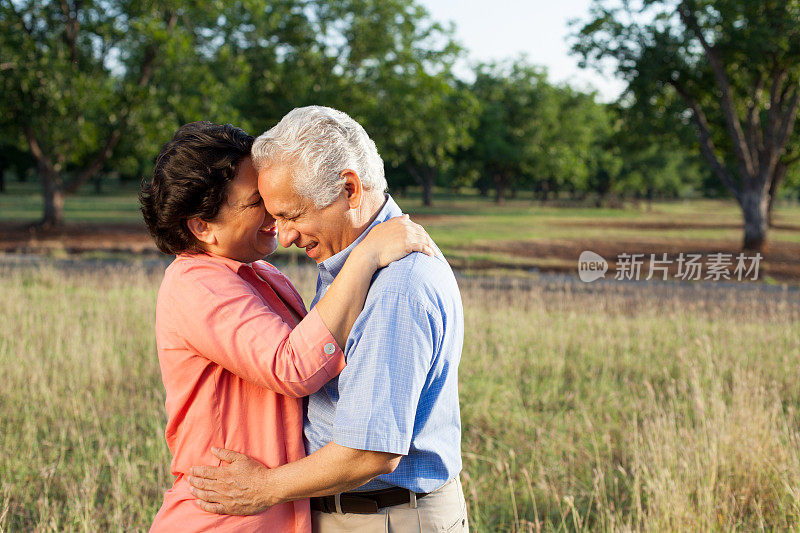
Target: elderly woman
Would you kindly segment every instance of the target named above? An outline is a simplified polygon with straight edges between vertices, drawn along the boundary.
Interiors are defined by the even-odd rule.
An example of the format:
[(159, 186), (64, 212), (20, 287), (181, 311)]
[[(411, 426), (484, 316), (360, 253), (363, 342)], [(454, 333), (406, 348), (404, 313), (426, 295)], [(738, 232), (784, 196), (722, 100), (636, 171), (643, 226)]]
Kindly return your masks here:
[(433, 252), (429, 238), (420, 227), (404, 218), (379, 224), (355, 250), (326, 294), (308, 314), (301, 298), (288, 279), (273, 266), (260, 260), (276, 249), (276, 226), (257, 190), (257, 176), (249, 156), (254, 139), (239, 128), (200, 122), (182, 126), (158, 157), (151, 182), (143, 185), (140, 198), (144, 219), (160, 251), (178, 256), (167, 269), (159, 291), (156, 313), (156, 339), (166, 397), (166, 440), (173, 457), (171, 469), (176, 479), (152, 525), (152, 531), (310, 531), (308, 500), (278, 505), (252, 517), (209, 514), (196, 505), (186, 478), (192, 464), (220, 465), (210, 450), (214, 447), (242, 450), (271, 468), (304, 457), (302, 397), (316, 391), (345, 367), (341, 347), (363, 306), (372, 275), (379, 268), (414, 251)]

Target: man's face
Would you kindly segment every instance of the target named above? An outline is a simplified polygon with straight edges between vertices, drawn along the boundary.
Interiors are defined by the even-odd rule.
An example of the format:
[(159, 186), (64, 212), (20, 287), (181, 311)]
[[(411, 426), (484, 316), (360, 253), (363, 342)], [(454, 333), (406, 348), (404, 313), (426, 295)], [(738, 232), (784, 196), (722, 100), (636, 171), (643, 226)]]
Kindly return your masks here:
[(261, 169), (258, 174), (258, 188), (268, 212), (274, 217), (277, 223), (279, 243), (287, 248), (293, 244), (300, 248), (304, 248), (308, 257), (319, 263), (331, 257), (348, 246), (352, 241), (348, 213), (349, 206), (344, 194), (330, 205), (321, 209), (317, 208), (313, 202), (297, 194), (292, 184), (290, 169), (286, 166), (274, 166)]

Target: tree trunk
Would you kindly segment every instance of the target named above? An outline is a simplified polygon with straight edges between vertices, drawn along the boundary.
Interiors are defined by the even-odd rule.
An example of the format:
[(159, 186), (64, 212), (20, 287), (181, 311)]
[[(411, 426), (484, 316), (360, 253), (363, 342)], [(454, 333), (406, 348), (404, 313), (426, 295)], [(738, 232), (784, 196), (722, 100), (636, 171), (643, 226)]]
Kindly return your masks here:
[(7, 166), (4, 165), (0, 166), (0, 193), (4, 193), (6, 192), (5, 179), (6, 171), (6, 167)]
[(423, 197), (423, 205), (427, 207), (432, 206), (433, 188), (436, 174), (434, 168), (418, 168), (413, 165), (408, 165), (407, 169), (418, 184), (422, 187)]
[(547, 204), (550, 196), (550, 188), (548, 180), (543, 180), (540, 185), (540, 190), (539, 194), (540, 202), (543, 206)]
[(426, 176), (423, 182), (423, 205), (428, 207), (432, 206), (433, 188), (433, 181)]
[(744, 239), (743, 246), (744, 250), (761, 252), (767, 250), (767, 237), (769, 216), (768, 214), (769, 200), (766, 194), (760, 190), (748, 188), (742, 192), (740, 202), (744, 217)]
[(774, 223), (773, 216), (773, 209), (778, 190), (785, 179), (786, 174), (788, 170), (788, 165), (779, 162), (776, 166), (775, 173), (769, 187), (768, 212), (768, 226), (772, 228)]
[[(780, 158), (786, 147), (793, 129), (800, 105), (800, 86), (794, 82), (785, 86), (786, 72), (776, 69), (772, 81), (768, 118), (763, 134), (757, 131), (761, 127), (757, 107), (760, 103), (760, 87), (754, 90), (747, 119), (746, 129), (749, 133), (745, 136), (732, 96), (733, 92), (717, 49), (711, 44), (705, 41), (698, 25), (696, 16), (690, 11), (679, 11), (681, 18), (691, 27), (703, 46), (721, 92), (720, 102), (728, 137), (733, 149), (740, 179), (738, 183), (717, 155), (707, 117), (696, 99), (676, 79), (669, 82), (692, 110), (699, 137), (701, 150), (714, 172), (738, 201), (742, 208), (745, 230), (743, 245), (744, 250), (767, 251), (767, 234), (770, 223), (771, 204), (782, 179)], [(758, 146), (762, 137), (764, 146)]]
[(26, 127), (25, 132), (31, 152), (37, 163), (37, 167), (42, 186), (44, 201), (44, 213), (40, 225), (44, 228), (53, 228), (63, 225), (64, 219), (64, 198), (66, 193), (63, 181), (51, 159), (41, 147), (37, 138), (31, 128)]
[(48, 229), (62, 226), (64, 222), (64, 205), (65, 193), (59, 177), (55, 172), (40, 165), (39, 168), (42, 181), (44, 198), (44, 214), (41, 226)]
[(494, 179), (495, 187), (495, 204), (501, 205), (505, 203), (505, 196), (506, 190), (508, 186), (507, 181), (504, 176), (500, 175), (495, 175)]

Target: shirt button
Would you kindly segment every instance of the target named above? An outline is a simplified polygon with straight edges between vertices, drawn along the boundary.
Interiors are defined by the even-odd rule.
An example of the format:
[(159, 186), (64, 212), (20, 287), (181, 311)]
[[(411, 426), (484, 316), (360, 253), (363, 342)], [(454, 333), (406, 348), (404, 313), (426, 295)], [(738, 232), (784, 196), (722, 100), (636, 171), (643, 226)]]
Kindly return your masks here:
[(331, 343), (327, 343), (324, 347), (324, 352), (329, 355), (333, 354), (336, 350), (335, 344)]

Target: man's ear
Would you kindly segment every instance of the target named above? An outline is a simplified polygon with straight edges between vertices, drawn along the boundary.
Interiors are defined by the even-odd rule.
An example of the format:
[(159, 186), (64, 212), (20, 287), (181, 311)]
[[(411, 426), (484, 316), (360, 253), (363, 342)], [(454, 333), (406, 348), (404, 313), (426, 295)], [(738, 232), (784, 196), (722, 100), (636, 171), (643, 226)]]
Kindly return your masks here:
[(361, 181), (358, 175), (354, 170), (346, 169), (340, 174), (345, 181), (344, 186), (344, 191), (346, 195), (347, 201), (350, 209), (356, 209), (360, 207), (363, 199), (363, 189)]
[(189, 230), (199, 241), (207, 245), (216, 245), (217, 241), (212, 227), (208, 222), (199, 218), (189, 218), (186, 223)]

